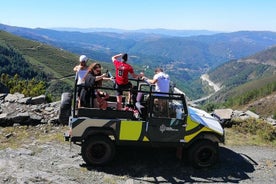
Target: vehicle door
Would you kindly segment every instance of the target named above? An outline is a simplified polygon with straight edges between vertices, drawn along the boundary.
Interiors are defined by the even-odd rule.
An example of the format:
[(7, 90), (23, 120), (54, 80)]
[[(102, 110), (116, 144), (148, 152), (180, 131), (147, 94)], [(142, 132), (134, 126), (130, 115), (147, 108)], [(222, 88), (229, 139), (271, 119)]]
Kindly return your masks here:
[(157, 142), (183, 142), (184, 140), (185, 130), (187, 118), (187, 111), (185, 107), (185, 101), (183, 100), (183, 96), (169, 95), (171, 96), (152, 96), (150, 100), (149, 107), (149, 112), (148, 125), (147, 134), (150, 141)]

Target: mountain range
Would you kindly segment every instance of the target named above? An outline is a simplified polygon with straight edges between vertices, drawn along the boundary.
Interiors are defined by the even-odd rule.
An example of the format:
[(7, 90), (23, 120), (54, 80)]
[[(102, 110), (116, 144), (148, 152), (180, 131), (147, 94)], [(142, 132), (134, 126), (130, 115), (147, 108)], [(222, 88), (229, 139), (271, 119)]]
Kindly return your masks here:
[[(30, 40), (34, 40), (40, 43), (51, 45), (59, 49), (65, 50), (78, 55), (85, 54), (94, 60), (98, 60), (105, 64), (108, 69), (112, 70), (113, 68), (110, 61), (111, 55), (126, 51), (130, 56), (130, 62), (137, 70), (145, 70), (146, 75), (151, 76), (155, 67), (159, 66), (163, 67), (175, 83), (181, 89), (192, 99), (198, 98), (208, 94), (210, 90), (199, 78), (204, 73), (210, 71), (209, 75), (211, 79), (226, 86), (226, 82), (218, 81), (217, 77), (231, 83), (231, 81), (224, 77), (229, 72), (225, 68), (220, 71), (220, 67), (224, 66), (231, 61), (241, 61), (242, 58), (250, 57), (256, 53), (264, 50), (276, 44), (276, 33), (265, 31), (244, 31), (228, 33), (213, 33), (202, 35), (193, 34), (193, 36), (169, 33), (174, 31), (166, 30), (145, 30), (131, 32), (118, 30), (113, 32), (109, 30), (98, 30), (93, 32), (77, 30), (69, 31), (64, 31), (38, 28), (34, 29), (16, 27), (0, 24), (0, 29)], [(62, 75), (69, 75), (71, 71), (65, 70)], [(233, 81), (233, 85), (240, 85)], [(261, 73), (265, 69), (260, 69)]]
[(215, 34), (220, 32), (204, 30), (182, 30), (162, 29), (148, 29), (128, 30), (121, 29), (107, 28), (70, 28), (66, 27), (64, 28), (51, 28), (51, 30), (63, 31), (76, 32), (90, 33), (91, 32), (103, 32), (122, 33), (137, 33), (154, 34), (158, 34), (166, 36), (166, 35), (169, 36), (184, 37), (202, 35), (210, 35)]

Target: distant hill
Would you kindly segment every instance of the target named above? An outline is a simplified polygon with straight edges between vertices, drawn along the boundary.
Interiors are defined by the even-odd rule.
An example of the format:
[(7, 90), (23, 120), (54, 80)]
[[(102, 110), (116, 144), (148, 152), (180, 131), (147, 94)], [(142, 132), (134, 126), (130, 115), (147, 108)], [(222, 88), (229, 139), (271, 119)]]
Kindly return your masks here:
[[(141, 43), (137, 41), (138, 37), (131, 42), (127, 39), (120, 45), (120, 40), (123, 40), (122, 35), (113, 33), (99, 34), (99, 37), (93, 34), (95, 40), (90, 43), (95, 42), (108, 45), (114, 42), (124, 48), (127, 44), (130, 48), (132, 42), (132, 49), (136, 50), (145, 49), (144, 53), (148, 53), (144, 59), (139, 55), (140, 61), (135, 55), (131, 55), (131, 62), (138, 71), (143, 69), (143, 65), (146, 61), (151, 66), (159, 64), (165, 66), (173, 81), (178, 81), (182, 86), (188, 97), (192, 97), (203, 96), (206, 90), (194, 73), (200, 74), (211, 67), (202, 68), (202, 72), (194, 67), (190, 67), (183, 61), (178, 61), (171, 59), (158, 63), (158, 56), (155, 57), (149, 53), (157, 52), (152, 48), (156, 48), (160, 51), (160, 55), (167, 55), (163, 53), (171, 53), (186, 44), (186, 49), (190, 49), (190, 63), (194, 58), (191, 56), (198, 57), (204, 55), (203, 50), (209, 49), (214, 53), (219, 53), (218, 48), (230, 47), (235, 48), (235, 54), (231, 53), (229, 57), (234, 58), (247, 50), (242, 47), (248, 46), (247, 51), (248, 56), (230, 60), (213, 69), (208, 72), (209, 78), (214, 82), (223, 88), (208, 101), (229, 104), (233, 106), (248, 108), (256, 112), (260, 112), (266, 115), (276, 114), (275, 110), (276, 104), (274, 99), (276, 88), (276, 46), (267, 46), (274, 42), (275, 33), (267, 32), (238, 32), (240, 33), (222, 34), (218, 34), (217, 37), (221, 43), (213, 37), (203, 36), (186, 38), (166, 37), (156, 37), (143, 45), (145, 37), (141, 36)], [(63, 37), (59, 31), (40, 30), (40, 33), (36, 33), (32, 30), (26, 29), (32, 32), (28, 33), (20, 28), (19, 32), (30, 37), (36, 37), (40, 39), (49, 40), (61, 46), (57, 48), (38, 41), (34, 41), (20, 37), (14, 35), (4, 31), (0, 31), (0, 58), (1, 72), (10, 72), (11, 75), (19, 73), (21, 77), (28, 78), (36, 77), (48, 81), (48, 91), (60, 95), (62, 92), (72, 90), (73, 78), (74, 73), (72, 69), (78, 62), (78, 55), (65, 51), (62, 47), (68, 43), (67, 48), (77, 49), (74, 45), (80, 46), (78, 52), (86, 54), (92, 54), (79, 45), (86, 43), (87, 36), (79, 33), (74, 33), (77, 35), (82, 35), (83, 42), (78, 41), (70, 43), (65, 41), (59, 42), (58, 36), (62, 36), (61, 40), (67, 38), (72, 41), (74, 39), (69, 38), (73, 33), (67, 34), (65, 31)], [(114, 70), (109, 58), (107, 62), (101, 61), (104, 69), (110, 69), (113, 74)], [(254, 49), (258, 50), (266, 46), (268, 48), (259, 52), (249, 55)], [(100, 49), (96, 52), (104, 57), (108, 57), (106, 53)], [(153, 75), (152, 68), (145, 71), (148, 77)], [(211, 49), (210, 42), (213, 38), (212, 44), (219, 46)], [(163, 45), (171, 45), (166, 52)], [(222, 48), (220, 57), (226, 54)], [(105, 42), (102, 39), (109, 37), (109, 41)], [(177, 42), (179, 47), (173, 47)], [(92, 56), (90, 62), (95, 62)], [(113, 54), (114, 50), (107, 53)], [(200, 62), (196, 60), (194, 62), (199, 64)], [(72, 76), (68, 80), (66, 76)], [(206, 51), (209, 55), (210, 51)], [(144, 62), (138, 62), (144, 60)]]
[[(265, 99), (272, 94), (276, 92), (276, 45), (266, 50), (257, 53), (251, 56), (236, 60), (233, 60), (226, 63), (209, 72), (209, 78), (214, 82), (221, 85), (222, 89), (213, 96), (209, 101), (216, 102), (224, 103), (233, 106), (245, 106), (249, 104), (253, 104), (256, 105), (255, 101), (261, 100), (263, 102), (261, 104), (265, 104), (270, 103), (270, 105), (262, 106), (262, 113), (267, 112), (274, 112), (276, 116), (276, 110), (271, 108), (276, 106), (276, 100), (272, 98), (267, 98), (271, 100), (266, 102), (260, 99)], [(255, 110), (260, 109), (255, 106), (251, 105), (251, 110)]]
[(68, 75), (70, 73), (72, 73), (72, 69), (75, 64), (77, 64), (78, 56), (59, 48), (56, 48), (39, 42), (26, 39), (13, 35), (3, 31), (0, 31), (0, 40), (2, 44), (14, 49), (23, 56), (25, 60), (29, 62), (36, 70), (41, 70), (45, 72), (51, 78), (57, 78)]
[(22, 77), (24, 79), (29, 79), (36, 78), (42, 80), (47, 80), (48, 76), (42, 71), (41, 70), (37, 70), (31, 66), (27, 60), (26, 62), (26, 60), (22, 54), (18, 52), (16, 48), (12, 47), (6, 42), (2, 40), (3, 36), (2, 32), (0, 30), (0, 73), (2, 78), (2, 74), (7, 74), (10, 76), (18, 75)]
[(181, 30), (165, 29), (159, 28), (161, 29), (148, 29), (128, 30), (121, 29), (107, 28), (68, 28), (64, 27), (66, 28), (51, 28), (49, 29), (60, 31), (79, 32), (87, 33), (94, 32), (104, 32), (123, 33), (138, 33), (155, 34), (179, 37), (197, 36), (200, 35), (211, 35), (219, 33), (219, 32), (214, 31), (202, 30)]
[(272, 76), (276, 74), (276, 46), (275, 46), (265, 50), (257, 53), (251, 56), (244, 58), (227, 62), (220, 66), (212, 70), (208, 73), (210, 78), (213, 82), (221, 84), (225, 88), (232, 88), (248, 82), (257, 80)]
[[(143, 66), (147, 66), (151, 70), (145, 71), (147, 75), (151, 76), (154, 68), (158, 66), (165, 68), (165, 70), (171, 77), (178, 87), (185, 91), (186, 94), (193, 99), (206, 95), (209, 91), (204, 88), (199, 79), (200, 75), (215, 67), (220, 65), (230, 60), (246, 57), (263, 50), (271, 46), (276, 44), (276, 33), (264, 31), (245, 31), (229, 33), (222, 33), (209, 35), (185, 36), (173, 36), (169, 34), (157, 34), (158, 30), (143, 30), (136, 32), (87, 32), (85, 33), (77, 31), (60, 31), (45, 29), (31, 29), (9, 26), (0, 24), (0, 29), (7, 31), (26, 38), (55, 46), (76, 54), (85, 54), (94, 59), (109, 64), (111, 55), (122, 52), (128, 52), (130, 55), (129, 63), (133, 64), (139, 73)], [(169, 32), (172, 30), (159, 30), (161, 32)]]
[(75, 75), (72, 69), (78, 62), (78, 56), (63, 50), (35, 41), (28, 40), (11, 34), (0, 30), (0, 64), (1, 68), (0, 70), (1, 74), (6, 73), (12, 76), (18, 73), (22, 79), (29, 79), (33, 78), (46, 81), (48, 82), (48, 86), (49, 92), (54, 94), (60, 96), (63, 91), (73, 90), (72, 89), (74, 78), (69, 79), (59, 80), (66, 76), (71, 75)]
[[(212, 68), (232, 59), (237, 59), (248, 56), (276, 44), (276, 33), (272, 32), (250, 31), (245, 31), (229, 33), (223, 33), (208, 35), (202, 35), (181, 37), (180, 34), (169, 34), (171, 32), (185, 32), (185, 30), (170, 30), (162, 29), (140, 30), (129, 32), (122, 32), (112, 29), (107, 29), (111, 31), (100, 32), (101, 30), (94, 32), (66, 31), (60, 31), (45, 29), (32, 29), (16, 27), (0, 24), (0, 29), (7, 31), (20, 36), (56, 46), (78, 54), (81, 52), (86, 53), (93, 59), (109, 62), (112, 55), (119, 52), (127, 52), (134, 56), (136, 61), (140, 63), (156, 65), (160, 63), (165, 64), (182, 62), (182, 68), (194, 69), (201, 72), (207, 67)], [(161, 34), (167, 32), (167, 34)]]

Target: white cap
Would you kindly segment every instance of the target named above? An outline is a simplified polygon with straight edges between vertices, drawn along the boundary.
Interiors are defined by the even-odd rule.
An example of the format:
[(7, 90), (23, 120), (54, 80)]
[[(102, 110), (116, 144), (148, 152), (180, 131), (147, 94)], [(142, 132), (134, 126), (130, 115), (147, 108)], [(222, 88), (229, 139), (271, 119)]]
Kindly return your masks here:
[(82, 62), (87, 62), (88, 61), (88, 57), (86, 55), (82, 55), (79, 57), (79, 61)]

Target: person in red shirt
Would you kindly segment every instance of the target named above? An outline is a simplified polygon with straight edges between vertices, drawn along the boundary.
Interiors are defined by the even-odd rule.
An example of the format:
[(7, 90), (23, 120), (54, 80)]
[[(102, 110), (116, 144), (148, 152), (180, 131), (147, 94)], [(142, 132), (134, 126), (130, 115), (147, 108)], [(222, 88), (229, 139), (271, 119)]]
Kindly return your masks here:
[[(128, 74), (130, 74), (133, 78), (137, 78), (142, 76), (134, 73), (133, 67), (129, 64), (127, 63), (128, 59), (128, 53), (122, 54), (123, 53), (115, 55), (112, 58), (113, 63), (116, 71), (115, 76), (116, 87), (117, 93), (117, 110), (121, 110), (122, 108), (122, 98), (123, 90), (128, 90), (132, 88), (132, 86), (131, 82), (129, 82), (128, 78)], [(128, 104), (130, 101), (130, 93), (128, 96)], [(118, 59), (121, 58), (121, 60)]]

